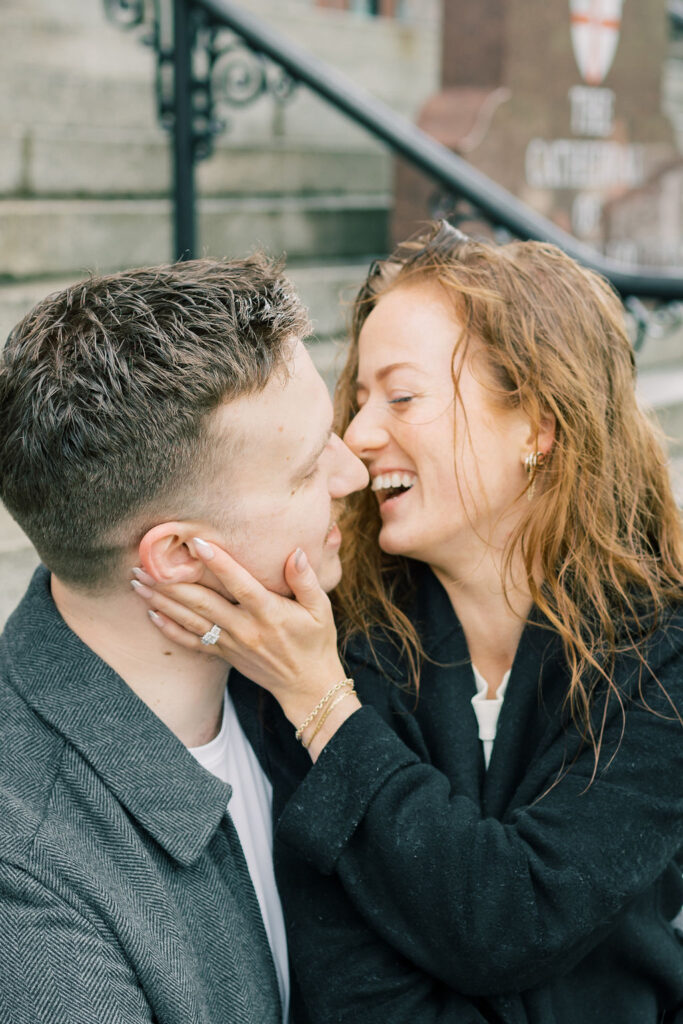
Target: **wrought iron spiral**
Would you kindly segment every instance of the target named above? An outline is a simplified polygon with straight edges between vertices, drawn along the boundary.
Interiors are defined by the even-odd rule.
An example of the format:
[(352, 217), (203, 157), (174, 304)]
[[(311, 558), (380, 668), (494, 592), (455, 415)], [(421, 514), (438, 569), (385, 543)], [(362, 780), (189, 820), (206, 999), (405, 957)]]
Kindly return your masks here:
[(267, 86), (265, 62), (245, 46), (236, 41), (221, 49), (215, 56), (211, 75), (215, 99), (220, 102), (235, 106), (246, 106), (263, 93)]
[(285, 102), (293, 93), (296, 83), (283, 69), (273, 64), (264, 56), (255, 52), (237, 38), (215, 50), (212, 59), (211, 79), (214, 102), (218, 105), (228, 105), (234, 107), (245, 107), (267, 92), (278, 102)]
[(143, 24), (145, 19), (147, 5), (146, 0), (104, 0), (104, 8), (107, 18), (116, 25), (126, 28), (133, 28)]

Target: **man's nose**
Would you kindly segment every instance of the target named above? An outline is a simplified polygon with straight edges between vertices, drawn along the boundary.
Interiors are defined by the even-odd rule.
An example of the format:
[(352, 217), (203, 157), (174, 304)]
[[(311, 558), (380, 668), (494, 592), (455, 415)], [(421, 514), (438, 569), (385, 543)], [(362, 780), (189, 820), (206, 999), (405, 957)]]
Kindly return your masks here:
[(341, 498), (351, 493), (365, 488), (369, 482), (368, 470), (363, 463), (339, 437), (333, 434), (336, 457), (336, 464), (330, 477), (329, 486), (331, 498)]
[(366, 404), (356, 414), (345, 431), (343, 440), (358, 458), (366, 458), (388, 443), (388, 433), (379, 421), (377, 416), (373, 414), (370, 406)]

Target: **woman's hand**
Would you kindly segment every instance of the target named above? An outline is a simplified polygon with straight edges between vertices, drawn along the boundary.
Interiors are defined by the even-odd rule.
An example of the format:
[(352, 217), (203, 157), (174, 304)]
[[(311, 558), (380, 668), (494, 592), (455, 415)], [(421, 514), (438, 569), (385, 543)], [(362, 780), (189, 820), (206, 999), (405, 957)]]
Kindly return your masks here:
[[(332, 686), (344, 678), (345, 673), (337, 652), (337, 635), (329, 599), (321, 588), (304, 552), (300, 548), (287, 559), (284, 571), (285, 579), (294, 596), (294, 600), (271, 592), (218, 546), (195, 540), (195, 550), (208, 569), (233, 598), (234, 603), (210, 588), (197, 584), (157, 585), (139, 571), (132, 587), (147, 602), (151, 620), (168, 639), (188, 649), (220, 656), (244, 675), (271, 692), (292, 724), (297, 728)], [(308, 750), (314, 759), (335, 730), (360, 704), (352, 694), (336, 706)], [(203, 645), (201, 639), (215, 624), (220, 628), (219, 640), (213, 645)]]

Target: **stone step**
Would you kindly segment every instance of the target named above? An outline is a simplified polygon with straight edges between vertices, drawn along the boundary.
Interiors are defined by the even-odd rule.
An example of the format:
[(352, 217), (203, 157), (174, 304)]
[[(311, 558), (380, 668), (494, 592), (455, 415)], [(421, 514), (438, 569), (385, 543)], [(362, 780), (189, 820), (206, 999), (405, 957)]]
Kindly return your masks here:
[[(287, 273), (310, 312), (316, 339), (326, 339), (343, 337), (347, 331), (351, 304), (363, 280), (372, 256), (368, 256), (356, 262), (344, 262), (318, 263), (314, 265), (294, 264), (287, 268)], [(42, 298), (75, 282), (79, 276), (74, 274), (67, 277), (41, 279), (12, 284), (0, 285), (0, 347), (4, 341), (12, 327)]]
[(52, 279), (23, 282), (19, 284), (4, 285), (0, 284), (0, 347), (3, 345), (12, 327), (40, 300), (52, 292), (59, 290), (72, 282), (74, 277), (60, 279)]
[[(636, 358), (639, 370), (683, 362), (683, 321), (681, 324), (668, 326), (664, 323), (656, 327), (652, 333), (646, 337), (641, 350), (637, 353)], [(681, 305), (681, 315), (683, 319), (683, 305)]]
[(683, 150), (683, 62), (679, 55), (664, 62), (662, 69), (662, 107), (664, 112), (670, 119), (674, 130), (679, 151)]
[[(156, 122), (154, 87), (155, 54), (139, 42), (145, 33), (138, 30), (127, 32), (106, 21), (103, 0), (44, 0), (40, 4), (23, 0), (4, 0), (0, 38), (0, 123), (30, 124), (148, 126)], [(361, 19), (344, 12), (319, 9), (309, 1), (253, 0), (249, 10), (329, 65), (340, 69), (356, 83), (387, 102), (396, 110), (412, 118), (438, 86), (440, 39), (436, 18), (413, 18), (409, 23), (387, 18)], [(229, 118), (234, 133), (244, 139), (286, 134), (308, 139), (335, 138), (362, 145), (370, 136), (301, 87), (285, 106), (276, 106), (267, 95), (239, 110), (226, 105), (218, 114)]]
[[(0, 125), (39, 126), (46, 129), (53, 125), (67, 136), (75, 129), (159, 130), (154, 82), (155, 60), (150, 50), (139, 47), (145, 62), (143, 76), (136, 71), (128, 77), (108, 78), (100, 72), (84, 76), (82, 60), (68, 69), (42, 67), (40, 55), (30, 67), (0, 65)], [(246, 144), (285, 137), (315, 146), (347, 147), (375, 151), (385, 149), (368, 132), (302, 85), (285, 103), (278, 103), (267, 93), (244, 107), (236, 107), (217, 99), (216, 115), (225, 126), (223, 138)], [(406, 105), (380, 89), (379, 95), (395, 110), (410, 117), (417, 113), (419, 104)]]
[(320, 362), (320, 368), (334, 365), (335, 352), (345, 344), (332, 339), (347, 338), (350, 325), (351, 307), (357, 293), (366, 276), (372, 257), (367, 257), (357, 262), (335, 263), (327, 265), (293, 265), (287, 268), (287, 273), (310, 312), (315, 336), (319, 341), (314, 347), (316, 362)]
[(38, 557), (32, 547), (9, 551), (0, 551), (0, 632), (7, 618), (19, 602), (39, 561)]
[[(132, 266), (167, 262), (171, 256), (171, 206), (167, 199), (126, 200), (60, 199), (26, 200), (0, 199), (0, 278), (19, 280), (31, 277), (114, 270)], [(339, 196), (279, 197), (236, 199), (205, 199), (199, 202), (199, 249), (204, 254), (217, 256), (245, 254), (258, 246), (293, 259), (349, 259), (371, 252), (386, 252), (390, 203), (389, 195), (364, 193)]]
[(3, 1), (3, 30), (0, 36), (0, 122), (22, 124), (152, 126), (156, 120), (153, 86), (155, 59), (151, 50), (141, 45), (132, 34), (121, 31), (107, 21), (101, 10), (101, 0), (93, 0), (89, 7), (100, 8), (100, 16), (89, 26), (83, 23), (62, 25), (22, 9), (7, 12)]
[(671, 459), (671, 474), (674, 492), (679, 507), (683, 510), (683, 456), (678, 456)]
[[(136, 197), (168, 195), (171, 187), (169, 137), (160, 129), (69, 128), (68, 132), (56, 126), (0, 127), (0, 194), (21, 197)], [(388, 194), (391, 188), (392, 162), (387, 152), (330, 146), (324, 147), (275, 139), (259, 144), (232, 144), (229, 139), (220, 141), (212, 157), (198, 164), (197, 189), (204, 196), (245, 196), (339, 194)]]
[(660, 366), (644, 370), (638, 375), (637, 393), (642, 406), (653, 413), (669, 440), (670, 452), (676, 457), (683, 454), (683, 359), (678, 363), (664, 367)]
[(20, 599), (39, 560), (37, 554), (26, 537), (0, 502), (0, 630), (7, 617)]
[[(145, 62), (143, 76), (136, 70), (127, 77), (109, 78), (99, 70), (85, 75), (82, 57), (70, 68), (54, 68), (42, 65), (40, 56), (28, 67), (9, 65), (3, 70), (0, 46), (0, 125), (56, 127), (68, 137), (74, 129), (89, 128), (154, 131), (159, 129), (154, 82), (156, 61), (148, 48), (138, 47)], [(217, 118), (226, 126), (223, 138), (247, 144), (285, 137), (315, 146), (345, 146), (375, 151), (383, 149), (370, 133), (302, 85), (285, 103), (279, 104), (267, 93), (242, 108), (218, 101), (216, 109)], [(405, 103), (393, 102), (393, 97), (385, 94), (383, 98), (396, 110), (409, 116), (417, 112), (417, 105), (408, 110)], [(93, 50), (99, 54), (101, 46)]]
[(0, 554), (22, 550), (31, 546), (29, 540), (0, 501)]

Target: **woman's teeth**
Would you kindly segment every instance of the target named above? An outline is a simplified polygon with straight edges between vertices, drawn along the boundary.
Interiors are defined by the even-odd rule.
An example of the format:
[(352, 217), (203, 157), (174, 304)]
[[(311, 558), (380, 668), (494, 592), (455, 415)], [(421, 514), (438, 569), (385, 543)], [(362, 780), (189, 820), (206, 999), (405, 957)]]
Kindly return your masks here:
[(372, 481), (371, 488), (373, 492), (398, 488), (409, 489), (415, 484), (416, 478), (415, 474), (396, 472), (377, 475)]

